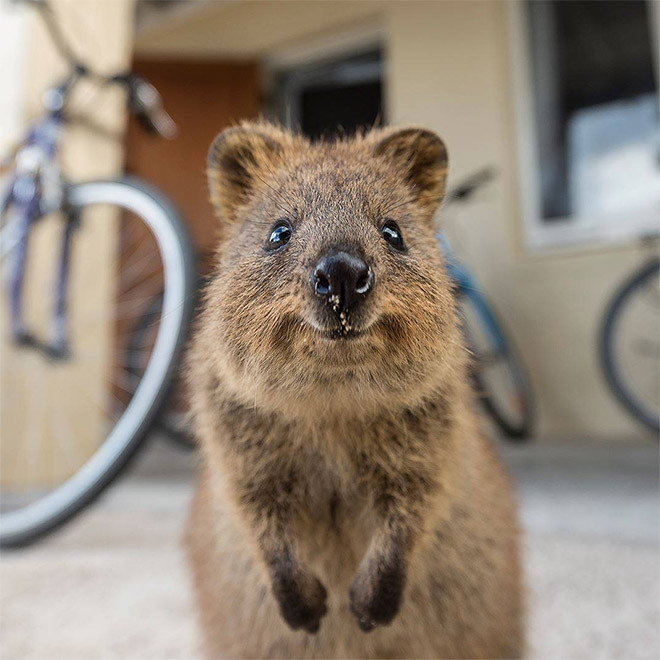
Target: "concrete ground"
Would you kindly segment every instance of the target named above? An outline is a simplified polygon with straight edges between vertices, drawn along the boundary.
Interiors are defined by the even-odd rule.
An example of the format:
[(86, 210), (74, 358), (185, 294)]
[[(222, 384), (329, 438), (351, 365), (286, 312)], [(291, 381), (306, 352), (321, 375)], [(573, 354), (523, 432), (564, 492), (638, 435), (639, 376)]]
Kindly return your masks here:
[[(194, 456), (186, 456), (158, 441), (146, 451), (129, 476), (114, 486), (99, 502), (62, 531), (30, 549), (3, 554), (0, 564), (0, 655), (4, 658), (75, 659), (118, 658), (129, 659), (193, 658), (199, 656), (188, 579), (179, 541), (190, 498)], [(529, 658), (556, 658), (660, 658), (659, 609), (660, 605), (658, 448), (563, 444), (504, 448), (504, 454), (519, 484), (529, 599)]]

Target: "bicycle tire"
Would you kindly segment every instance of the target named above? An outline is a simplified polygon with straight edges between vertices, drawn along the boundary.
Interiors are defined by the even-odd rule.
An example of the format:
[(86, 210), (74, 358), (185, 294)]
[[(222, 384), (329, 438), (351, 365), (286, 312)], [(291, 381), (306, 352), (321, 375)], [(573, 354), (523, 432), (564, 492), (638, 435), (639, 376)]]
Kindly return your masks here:
[(169, 270), (165, 272), (169, 295), (167, 302), (168, 323), (161, 332), (143, 379), (127, 407), (105, 440), (79, 470), (42, 499), (30, 504), (23, 509), (0, 515), (0, 548), (13, 548), (27, 545), (60, 527), (90, 504), (116, 479), (139, 449), (149, 428), (163, 403), (185, 340), (192, 311), (193, 291), (196, 282), (193, 251), (185, 225), (179, 212), (159, 190), (135, 178), (125, 177), (120, 179), (92, 181), (74, 185), (68, 191), (68, 204), (80, 210), (98, 204), (120, 207), (133, 213), (149, 225), (155, 236), (163, 258), (168, 260)]
[(505, 332), (502, 324), (492, 305), (482, 293), (473, 289), (462, 292), (461, 299), (470, 301), (479, 318), (480, 323), (491, 335), (495, 334), (495, 342), (501, 346), (501, 358), (517, 385), (517, 394), (520, 399), (522, 413), (519, 419), (513, 420), (503, 410), (494, 393), (486, 386), (484, 377), (480, 373), (478, 363), (478, 352), (474, 349), (470, 328), (465, 328), (467, 343), (475, 358), (471, 371), (471, 375), (482, 406), (501, 431), (508, 439), (519, 442), (527, 441), (531, 437), (534, 427), (534, 411), (532, 390), (526, 370), (512, 340)]
[[(171, 402), (172, 388), (176, 386), (173, 382), (165, 398), (165, 402), (160, 410), (153, 426), (163, 433), (164, 437), (179, 449), (190, 451), (196, 447), (190, 426), (179, 422), (176, 418), (177, 413), (171, 410)], [(136, 326), (131, 334), (132, 340), (128, 350), (130, 371), (137, 375), (141, 373), (142, 369), (139, 356), (140, 351), (138, 347), (144, 345), (146, 336), (154, 318), (159, 314), (162, 304), (162, 294), (154, 294), (138, 321)]]
[(614, 339), (618, 323), (625, 308), (637, 289), (660, 273), (660, 258), (652, 258), (623, 282), (614, 294), (606, 308), (601, 325), (599, 335), (599, 355), (601, 367), (610, 390), (625, 410), (633, 416), (643, 426), (656, 434), (656, 440), (660, 441), (660, 416), (651, 414), (643, 409), (635, 400), (634, 396), (625, 384), (625, 379), (619, 372), (615, 355), (615, 344)]

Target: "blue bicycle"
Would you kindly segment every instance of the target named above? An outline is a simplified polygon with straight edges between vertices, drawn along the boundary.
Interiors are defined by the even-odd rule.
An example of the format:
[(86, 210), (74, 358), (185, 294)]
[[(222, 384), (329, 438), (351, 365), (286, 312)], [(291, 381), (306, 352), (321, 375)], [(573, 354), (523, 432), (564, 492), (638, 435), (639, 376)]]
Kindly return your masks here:
[[(508, 337), (491, 304), (468, 268), (460, 262), (452, 251), (445, 233), (441, 229), (438, 233), (438, 239), (443, 247), (449, 273), (454, 282), (465, 336), (473, 357), (472, 376), (483, 407), (506, 437), (518, 441), (527, 439), (533, 431), (533, 400), (531, 387), (524, 367), (510, 337)], [(446, 205), (453, 205), (465, 203), (494, 177), (491, 169), (484, 169), (460, 184), (448, 194)]]

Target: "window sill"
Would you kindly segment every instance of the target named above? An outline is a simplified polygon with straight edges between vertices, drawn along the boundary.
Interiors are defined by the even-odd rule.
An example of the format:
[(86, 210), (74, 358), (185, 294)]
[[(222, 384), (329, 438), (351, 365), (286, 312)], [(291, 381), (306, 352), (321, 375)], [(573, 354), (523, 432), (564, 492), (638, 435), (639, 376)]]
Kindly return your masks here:
[[(551, 223), (543, 223), (536, 219), (529, 219), (526, 225), (524, 242), (526, 250), (531, 253), (549, 253), (586, 251), (596, 249), (623, 247), (638, 243), (646, 237), (660, 236), (660, 210), (631, 213), (625, 217), (610, 217), (607, 222), (590, 223), (577, 221), (573, 219), (558, 220)], [(634, 222), (630, 221), (634, 216)]]

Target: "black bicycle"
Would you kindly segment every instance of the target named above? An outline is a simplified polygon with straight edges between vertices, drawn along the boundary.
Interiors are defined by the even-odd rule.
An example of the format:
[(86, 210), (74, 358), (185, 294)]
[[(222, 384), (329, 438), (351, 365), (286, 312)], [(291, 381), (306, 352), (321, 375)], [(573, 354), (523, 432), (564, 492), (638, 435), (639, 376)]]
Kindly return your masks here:
[[(62, 134), (69, 123), (82, 120), (70, 108), (70, 97), (82, 80), (101, 89), (116, 85), (127, 91), (128, 108), (148, 131), (171, 138), (177, 128), (162, 106), (160, 96), (152, 85), (129, 71), (107, 76), (94, 71), (72, 53), (47, 3), (31, 2), (40, 12), (53, 40), (71, 68), (67, 77), (44, 95), (45, 115), (35, 122), (7, 164), (7, 187), (0, 201), (0, 253), (3, 279), (2, 384), (2, 432), (0, 546), (24, 545), (60, 525), (91, 502), (119, 473), (138, 448), (165, 399), (189, 323), (196, 280), (191, 244), (181, 215), (161, 192), (135, 177), (72, 184), (61, 175), (58, 162)], [(137, 346), (132, 336), (137, 318), (142, 318), (145, 300), (152, 301), (155, 290), (159, 292), (158, 306), (150, 315), (152, 341)], [(138, 351), (143, 367), (138, 375), (130, 369), (129, 360)]]
[[(656, 439), (660, 439), (660, 256), (653, 254), (621, 284), (608, 304), (602, 322), (599, 339), (599, 356), (606, 380), (611, 390), (622, 406), (655, 435)], [(649, 244), (658, 239), (649, 239)]]

